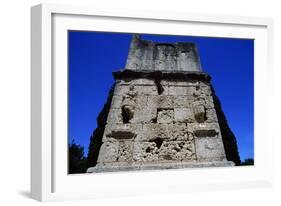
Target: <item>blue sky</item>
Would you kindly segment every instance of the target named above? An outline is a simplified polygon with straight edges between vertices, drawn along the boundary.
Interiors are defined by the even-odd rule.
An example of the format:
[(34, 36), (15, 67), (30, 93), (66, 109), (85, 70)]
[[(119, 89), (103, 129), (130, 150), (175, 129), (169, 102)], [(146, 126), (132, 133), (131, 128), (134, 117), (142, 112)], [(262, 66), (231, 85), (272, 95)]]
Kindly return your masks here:
[[(75, 140), (76, 143), (82, 145), (85, 149), (85, 154), (87, 154), (90, 137), (96, 126), (96, 118), (103, 106), (107, 98), (108, 92), (114, 81), (112, 71), (124, 69), (132, 34), (95, 32), (69, 31), (69, 37), (68, 41), (69, 51), (69, 116), (68, 135), (69, 141)], [(254, 40), (242, 39), (178, 36), (142, 35), (142, 39), (147, 39), (159, 42), (193, 42), (197, 45), (203, 70), (211, 75), (212, 79), (212, 83), (219, 98), (230, 127), (236, 136), (241, 160), (254, 157), (254, 124), (253, 120), (254, 110), (253, 96), (254, 92)]]

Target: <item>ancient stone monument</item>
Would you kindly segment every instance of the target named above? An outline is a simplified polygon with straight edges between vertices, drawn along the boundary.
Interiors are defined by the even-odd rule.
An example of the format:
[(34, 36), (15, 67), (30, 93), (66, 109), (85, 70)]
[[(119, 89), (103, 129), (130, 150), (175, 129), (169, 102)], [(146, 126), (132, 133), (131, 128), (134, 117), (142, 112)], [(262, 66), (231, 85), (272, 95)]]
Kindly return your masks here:
[(116, 81), (113, 94), (111, 98), (109, 111), (104, 126), (103, 134), (100, 141), (101, 147), (95, 147), (99, 151), (96, 164), (86, 172), (118, 171), (179, 168), (200, 167), (229, 166), (238, 165), (240, 161), (235, 138), (228, 126), (218, 100), (210, 83), (210, 76), (202, 71), (198, 53), (195, 43), (158, 43), (140, 39), (140, 35), (134, 35), (130, 47), (125, 70), (112, 72)]

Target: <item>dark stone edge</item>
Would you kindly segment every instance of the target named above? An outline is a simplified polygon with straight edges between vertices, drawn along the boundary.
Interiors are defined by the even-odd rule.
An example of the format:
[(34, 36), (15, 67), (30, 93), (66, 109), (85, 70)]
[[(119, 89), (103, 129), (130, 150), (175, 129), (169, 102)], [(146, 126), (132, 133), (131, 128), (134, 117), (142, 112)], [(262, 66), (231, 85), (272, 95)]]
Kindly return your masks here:
[(204, 72), (196, 71), (159, 71), (143, 70), (139, 71), (133, 70), (123, 69), (125, 70), (116, 71), (112, 72), (113, 76), (115, 80), (122, 79), (133, 79), (144, 78), (156, 80), (180, 80), (184, 81), (191, 80), (198, 80), (208, 82), (210, 82), (211, 78), (210, 75)]
[(241, 165), (241, 161), (238, 148), (236, 137), (232, 131), (229, 125), (225, 115), (223, 111), (221, 103), (217, 95), (216, 95), (214, 87), (211, 84), (212, 95), (216, 112), (217, 113), (218, 121), (221, 131), (222, 138), (226, 155), (227, 160), (230, 161), (234, 162), (236, 166), (237, 166)]
[(107, 120), (108, 115), (110, 108), (113, 96), (115, 86), (115, 82), (111, 87), (106, 101), (96, 120), (97, 121), (97, 125), (92, 134), (90, 138), (90, 142), (88, 148), (87, 161), (88, 167), (94, 167), (97, 163), (97, 161), (101, 145), (102, 145), (102, 139), (104, 132)]

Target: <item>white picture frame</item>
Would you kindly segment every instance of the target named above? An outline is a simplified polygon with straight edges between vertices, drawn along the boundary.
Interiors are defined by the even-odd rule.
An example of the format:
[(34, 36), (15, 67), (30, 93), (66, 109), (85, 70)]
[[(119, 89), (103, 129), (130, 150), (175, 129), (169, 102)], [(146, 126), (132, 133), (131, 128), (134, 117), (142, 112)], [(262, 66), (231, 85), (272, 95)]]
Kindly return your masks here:
[[(194, 14), (184, 13), (165, 13), (149, 11), (117, 10), (113, 8), (86, 7), (50, 4), (43, 4), (32, 7), (31, 12), (31, 63), (32, 79), (31, 92), (32, 96), (31, 133), (31, 196), (38, 201), (47, 201), (119, 196), (124, 195), (197, 191), (219, 190), (250, 187), (267, 187), (273, 185), (273, 136), (269, 129), (269, 120), (268, 110), (270, 106), (273, 71), (273, 23), (272, 19), (265, 18)], [(254, 98), (255, 104), (255, 113), (254, 117), (255, 127), (255, 166), (243, 167), (195, 169), (135, 172), (126, 172), (99, 174), (67, 175), (67, 138), (66, 134), (67, 123), (65, 106), (67, 108), (67, 33), (67, 29), (79, 30), (103, 31), (137, 33), (170, 34), (240, 38), (255, 38), (255, 94)]]

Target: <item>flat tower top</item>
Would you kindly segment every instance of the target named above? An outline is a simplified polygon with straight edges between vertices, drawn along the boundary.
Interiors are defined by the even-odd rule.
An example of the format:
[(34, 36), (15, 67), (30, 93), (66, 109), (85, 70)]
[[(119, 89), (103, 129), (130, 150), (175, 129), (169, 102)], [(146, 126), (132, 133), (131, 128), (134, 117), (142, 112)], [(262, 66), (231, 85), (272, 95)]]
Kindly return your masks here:
[(201, 71), (201, 66), (199, 57), (196, 45), (193, 43), (184, 42), (172, 43), (159, 43), (151, 41), (146, 40), (142, 40), (139, 35), (133, 35), (128, 56), (126, 65), (126, 69), (130, 70), (134, 70), (171, 71)]

